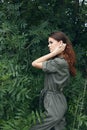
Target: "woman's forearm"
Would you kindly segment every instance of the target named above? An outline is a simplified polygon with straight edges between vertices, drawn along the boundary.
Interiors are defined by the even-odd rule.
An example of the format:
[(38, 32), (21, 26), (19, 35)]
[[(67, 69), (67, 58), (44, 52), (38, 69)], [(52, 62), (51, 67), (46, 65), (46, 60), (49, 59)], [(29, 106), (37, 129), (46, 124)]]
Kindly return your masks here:
[(39, 58), (32, 62), (32, 66), (38, 68), (42, 68), (42, 62), (46, 61), (55, 56), (57, 54), (53, 53), (48, 53), (50, 54), (47, 54)]

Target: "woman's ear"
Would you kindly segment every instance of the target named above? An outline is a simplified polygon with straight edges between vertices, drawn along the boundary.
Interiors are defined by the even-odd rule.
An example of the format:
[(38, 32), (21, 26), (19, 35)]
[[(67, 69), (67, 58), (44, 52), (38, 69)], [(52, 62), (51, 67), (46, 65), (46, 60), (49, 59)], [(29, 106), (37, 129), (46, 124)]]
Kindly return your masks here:
[(59, 41), (60, 43), (61, 46), (63, 43), (63, 41), (62, 40)]

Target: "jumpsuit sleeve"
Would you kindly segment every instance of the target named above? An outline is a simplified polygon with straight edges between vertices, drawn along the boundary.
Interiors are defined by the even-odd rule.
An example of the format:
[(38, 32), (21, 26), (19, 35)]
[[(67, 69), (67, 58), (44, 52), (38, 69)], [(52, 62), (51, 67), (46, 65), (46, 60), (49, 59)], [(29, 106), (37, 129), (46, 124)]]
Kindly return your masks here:
[(59, 70), (59, 66), (60, 65), (56, 64), (55, 59), (51, 60), (45, 61), (42, 63), (42, 70), (45, 72), (52, 73), (53, 71), (53, 73), (57, 72), (58, 68)]

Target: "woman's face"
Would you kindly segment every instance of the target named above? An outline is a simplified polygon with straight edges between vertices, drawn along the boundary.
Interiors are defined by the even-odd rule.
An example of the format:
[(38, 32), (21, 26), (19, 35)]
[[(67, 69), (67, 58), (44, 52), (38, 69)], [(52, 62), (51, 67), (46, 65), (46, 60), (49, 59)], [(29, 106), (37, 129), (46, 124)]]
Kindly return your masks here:
[(59, 47), (61, 43), (54, 39), (50, 37), (48, 39), (48, 44), (49, 42), (48, 46), (51, 53), (52, 52), (57, 48), (55, 47)]

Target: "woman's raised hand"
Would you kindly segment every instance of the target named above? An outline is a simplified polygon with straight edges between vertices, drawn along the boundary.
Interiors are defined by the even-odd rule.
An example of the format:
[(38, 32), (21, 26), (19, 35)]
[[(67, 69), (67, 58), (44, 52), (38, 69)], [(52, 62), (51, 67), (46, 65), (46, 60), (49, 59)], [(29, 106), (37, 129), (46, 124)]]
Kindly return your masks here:
[(66, 46), (66, 43), (63, 43), (61, 40), (60, 42), (60, 46), (59, 44), (53, 52), (52, 52), (55, 56), (61, 53), (65, 50)]

